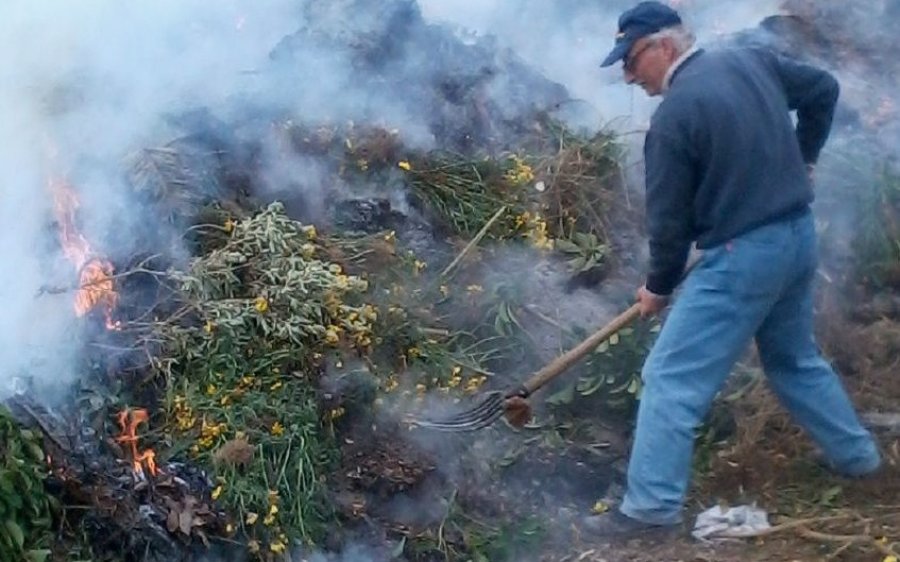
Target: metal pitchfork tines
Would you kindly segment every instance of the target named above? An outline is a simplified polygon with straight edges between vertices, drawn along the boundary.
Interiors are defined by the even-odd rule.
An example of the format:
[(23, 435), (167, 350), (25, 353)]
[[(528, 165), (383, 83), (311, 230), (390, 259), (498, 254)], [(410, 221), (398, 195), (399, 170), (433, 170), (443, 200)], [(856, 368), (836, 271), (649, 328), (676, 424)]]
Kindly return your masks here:
[(555, 359), (534, 374), (518, 389), (512, 392), (490, 391), (476, 407), (444, 419), (425, 419), (411, 420), (412, 425), (441, 431), (458, 432), (479, 430), (489, 426), (505, 414), (511, 424), (518, 427), (524, 426), (531, 418), (531, 411), (527, 398), (550, 381), (561, 374), (599, 345), (639, 316), (640, 312), (640, 305), (636, 303), (631, 307), (569, 351)]
[(427, 419), (411, 420), (412, 424), (421, 427), (443, 431), (454, 432), (473, 431), (487, 427), (502, 416), (505, 410), (504, 403), (506, 399), (502, 391), (492, 391), (487, 393), (483, 399), (476, 407), (441, 420), (431, 420)]

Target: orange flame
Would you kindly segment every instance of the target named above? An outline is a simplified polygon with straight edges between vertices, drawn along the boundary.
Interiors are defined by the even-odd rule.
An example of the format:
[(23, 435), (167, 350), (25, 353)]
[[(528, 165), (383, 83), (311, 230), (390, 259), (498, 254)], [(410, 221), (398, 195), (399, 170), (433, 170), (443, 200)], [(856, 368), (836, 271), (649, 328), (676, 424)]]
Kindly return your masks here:
[(73, 304), (77, 316), (83, 316), (96, 307), (100, 307), (104, 314), (107, 328), (114, 329), (118, 326), (111, 317), (118, 301), (118, 294), (115, 290), (112, 276), (114, 272), (112, 264), (107, 260), (93, 256), (90, 244), (76, 227), (76, 211), (80, 205), (74, 188), (63, 179), (50, 179), (49, 186), (54, 195), (55, 213), (60, 226), (60, 239), (63, 251), (79, 272), (79, 286)]
[(139, 453), (137, 445), (138, 439), (136, 430), (139, 424), (147, 422), (149, 418), (148, 413), (146, 409), (138, 409), (132, 410), (126, 409), (119, 412), (117, 416), (117, 420), (121, 430), (121, 435), (115, 439), (118, 443), (129, 444), (133, 465), (134, 473), (140, 477), (145, 473), (143, 467), (146, 466), (148, 472), (153, 476), (158, 475), (158, 470), (155, 460), (155, 453), (151, 448)]

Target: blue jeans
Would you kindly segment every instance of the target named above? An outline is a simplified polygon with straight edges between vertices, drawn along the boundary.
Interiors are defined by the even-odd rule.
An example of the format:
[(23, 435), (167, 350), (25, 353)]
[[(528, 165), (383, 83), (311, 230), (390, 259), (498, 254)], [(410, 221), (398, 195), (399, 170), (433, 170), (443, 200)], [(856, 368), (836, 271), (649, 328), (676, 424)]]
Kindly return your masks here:
[(706, 252), (686, 281), (642, 370), (644, 385), (628, 472), (627, 491), (620, 509), (625, 515), (651, 524), (678, 524), (690, 476), (695, 430), (708, 412), (714, 398), (753, 337), (771, 387), (795, 420), (807, 431), (838, 470), (849, 475), (861, 475), (876, 469), (882, 460), (870, 432), (863, 428), (837, 375), (821, 355), (813, 335), (813, 284), (817, 263), (816, 236), (812, 214), (808, 212), (797, 218), (761, 227)]

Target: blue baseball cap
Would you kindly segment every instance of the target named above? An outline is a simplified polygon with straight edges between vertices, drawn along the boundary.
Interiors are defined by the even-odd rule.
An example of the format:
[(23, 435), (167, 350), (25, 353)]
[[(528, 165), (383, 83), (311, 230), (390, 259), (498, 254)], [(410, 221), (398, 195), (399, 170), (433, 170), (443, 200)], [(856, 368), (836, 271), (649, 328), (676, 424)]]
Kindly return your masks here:
[(618, 29), (614, 47), (600, 66), (605, 67), (625, 58), (635, 43), (641, 38), (652, 34), (669, 27), (680, 25), (682, 21), (678, 13), (670, 7), (657, 1), (643, 1), (623, 13), (618, 20)]

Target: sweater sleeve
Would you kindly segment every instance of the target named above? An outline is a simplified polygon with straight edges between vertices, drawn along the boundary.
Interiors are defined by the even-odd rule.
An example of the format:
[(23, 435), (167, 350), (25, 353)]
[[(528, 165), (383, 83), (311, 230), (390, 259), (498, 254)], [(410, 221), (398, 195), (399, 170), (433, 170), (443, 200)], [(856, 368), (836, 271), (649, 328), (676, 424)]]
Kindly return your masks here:
[(687, 139), (681, 138), (677, 130), (656, 123), (647, 133), (644, 146), (646, 170), (646, 204), (650, 259), (646, 288), (653, 293), (660, 295), (669, 295), (677, 285), (683, 272), (693, 238), (692, 210), (696, 177), (695, 165), (687, 149)]
[(836, 106), (840, 91), (839, 83), (831, 74), (821, 69), (770, 53), (771, 58), (784, 89), (789, 108), (797, 111), (797, 125), (796, 132), (802, 155), (806, 163), (813, 164), (817, 162), (820, 153), (829, 135)]

